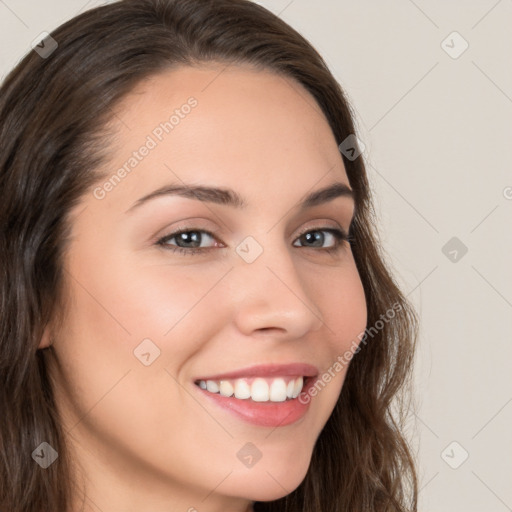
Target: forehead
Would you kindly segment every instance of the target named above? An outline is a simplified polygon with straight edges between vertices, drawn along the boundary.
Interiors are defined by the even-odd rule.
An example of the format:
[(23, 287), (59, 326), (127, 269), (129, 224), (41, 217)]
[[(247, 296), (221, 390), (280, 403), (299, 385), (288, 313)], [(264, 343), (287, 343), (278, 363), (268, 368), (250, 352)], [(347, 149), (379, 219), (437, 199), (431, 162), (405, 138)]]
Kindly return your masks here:
[[(254, 191), (272, 188), (276, 197), (292, 188), (311, 189), (320, 179), (342, 181), (349, 184), (334, 136), (322, 111), (310, 93), (293, 79), (268, 71), (257, 70), (248, 65), (209, 64), (199, 67), (182, 67), (166, 71), (145, 79), (116, 107), (111, 127), (115, 135), (110, 161), (104, 170), (107, 178), (123, 166), (126, 171), (123, 181), (123, 196), (130, 200), (170, 181), (196, 181), (207, 184), (236, 186), (245, 197)], [(144, 146), (152, 148), (135, 162), (133, 153)], [(119, 201), (124, 198), (116, 191)]]

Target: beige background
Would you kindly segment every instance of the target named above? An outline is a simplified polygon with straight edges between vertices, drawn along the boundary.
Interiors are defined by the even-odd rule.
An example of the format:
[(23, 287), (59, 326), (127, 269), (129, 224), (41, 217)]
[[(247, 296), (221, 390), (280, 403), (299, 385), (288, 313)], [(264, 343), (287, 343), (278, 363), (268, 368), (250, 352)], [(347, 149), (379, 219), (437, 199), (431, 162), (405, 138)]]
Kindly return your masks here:
[[(359, 135), (366, 146), (364, 154), (377, 201), (382, 241), (404, 288), (420, 312), (422, 324), (415, 378), (417, 385), (417, 413), (412, 417), (410, 435), (420, 462), (420, 511), (512, 512), (512, 380), (510, 371), (512, 355), (512, 273), (510, 266), (512, 247), (512, 67), (509, 60), (512, 47), (512, 0), (434, 1), (269, 0), (260, 2), (297, 29), (317, 47), (348, 94), (358, 115)], [(107, 2), (78, 0), (0, 0), (0, 72), (3, 76), (30, 47), (30, 43), (43, 31), (49, 31), (79, 12)], [(464, 40), (470, 45), (459, 57), (452, 58), (464, 48)], [(443, 247), (453, 237), (458, 237), (454, 246)], [(462, 256), (461, 243), (469, 250)]]

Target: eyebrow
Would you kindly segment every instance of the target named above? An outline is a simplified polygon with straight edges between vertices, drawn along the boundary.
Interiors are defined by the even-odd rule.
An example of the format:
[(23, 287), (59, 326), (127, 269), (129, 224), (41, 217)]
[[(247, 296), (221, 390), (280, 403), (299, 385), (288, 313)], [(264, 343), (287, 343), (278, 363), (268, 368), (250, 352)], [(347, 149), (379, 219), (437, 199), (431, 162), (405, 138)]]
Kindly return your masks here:
[[(193, 199), (203, 202), (213, 203), (221, 205), (225, 205), (240, 209), (246, 208), (247, 204), (243, 198), (235, 191), (229, 188), (214, 187), (199, 185), (185, 185), (171, 184), (162, 187), (144, 196), (136, 201), (125, 213), (130, 212), (147, 202), (158, 197), (170, 195)], [(336, 182), (328, 186), (310, 193), (301, 200), (298, 206), (301, 211), (330, 201), (339, 197), (347, 197), (354, 201), (354, 194), (351, 188), (343, 182)]]

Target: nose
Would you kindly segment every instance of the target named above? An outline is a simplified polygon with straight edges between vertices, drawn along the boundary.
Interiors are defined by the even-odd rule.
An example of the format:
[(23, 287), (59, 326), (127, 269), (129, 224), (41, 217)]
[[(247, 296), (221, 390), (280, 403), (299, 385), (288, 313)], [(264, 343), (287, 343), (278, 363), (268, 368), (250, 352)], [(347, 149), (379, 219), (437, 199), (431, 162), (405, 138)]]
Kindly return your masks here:
[(312, 300), (311, 294), (315, 276), (306, 277), (297, 267), (290, 252), (284, 245), (278, 248), (265, 248), (260, 256), (250, 264), (240, 259), (237, 263), (231, 277), (233, 287), (230, 291), (236, 313), (235, 322), (239, 331), (249, 336), (259, 332), (283, 339), (298, 339), (304, 336), (310, 331), (315, 331), (326, 326), (318, 309)]

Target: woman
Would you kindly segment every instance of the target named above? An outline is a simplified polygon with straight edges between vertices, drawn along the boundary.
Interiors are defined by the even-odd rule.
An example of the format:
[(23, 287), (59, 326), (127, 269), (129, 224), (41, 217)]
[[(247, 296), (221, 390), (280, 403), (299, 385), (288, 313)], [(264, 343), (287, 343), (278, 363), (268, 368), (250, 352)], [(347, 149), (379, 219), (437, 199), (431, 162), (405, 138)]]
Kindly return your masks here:
[(414, 463), (400, 429), (402, 416), (391, 413), (391, 404), (407, 380), (413, 356), (416, 317), (383, 262), (374, 233), (369, 188), (347, 100), (318, 53), (297, 32), (262, 7), (244, 0), (126, 0), (89, 11), (62, 25), (25, 57), (3, 82), (0, 97), (0, 140), (2, 306), (0, 340), (1, 408), (1, 511), (138, 511), (415, 511), (417, 490)]

